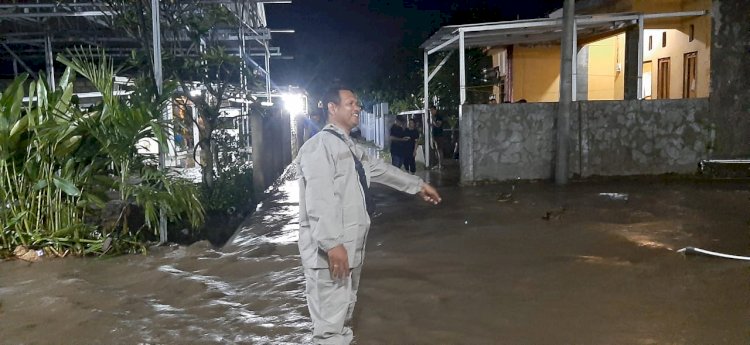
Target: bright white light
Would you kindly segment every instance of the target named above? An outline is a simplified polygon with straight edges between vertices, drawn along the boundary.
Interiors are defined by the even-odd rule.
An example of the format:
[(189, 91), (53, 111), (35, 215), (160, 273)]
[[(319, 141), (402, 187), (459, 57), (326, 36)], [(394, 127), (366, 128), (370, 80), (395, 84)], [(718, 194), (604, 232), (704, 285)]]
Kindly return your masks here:
[(265, 101), (261, 102), (262, 107), (263, 106), (270, 107), (274, 105), (274, 103), (269, 101)]
[(194, 89), (190, 91), (190, 96), (195, 97), (197, 97), (201, 95), (202, 91), (199, 89)]
[(302, 95), (296, 94), (286, 94), (282, 96), (284, 102), (284, 106), (287, 111), (292, 115), (296, 115), (302, 113), (304, 109), (304, 100)]

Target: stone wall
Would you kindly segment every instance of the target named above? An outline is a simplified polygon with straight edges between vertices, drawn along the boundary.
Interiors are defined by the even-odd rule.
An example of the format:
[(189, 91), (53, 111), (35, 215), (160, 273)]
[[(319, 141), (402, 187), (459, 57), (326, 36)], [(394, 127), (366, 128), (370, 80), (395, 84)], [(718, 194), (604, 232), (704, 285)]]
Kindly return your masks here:
[(578, 134), (580, 138), (573, 138), (577, 145), (573, 151), (578, 157), (571, 157), (571, 170), (581, 176), (602, 175), (629, 175), (695, 172), (699, 160), (707, 158), (713, 145), (713, 136), (707, 99), (693, 99), (689, 100), (617, 101), (579, 102), (576, 108), (580, 126), (572, 127), (571, 134)]
[(502, 180), (515, 178), (530, 179), (548, 178), (552, 175), (553, 150), (555, 139), (553, 128), (557, 103), (531, 103), (517, 104), (477, 105), (464, 106), (460, 129), (460, 152), (461, 178), (462, 182), (489, 180)]
[[(606, 176), (694, 172), (700, 159), (707, 158), (711, 153), (715, 134), (707, 99), (687, 100), (621, 101), (582, 101), (574, 103), (570, 121), (571, 129), (569, 165), (571, 176), (583, 176), (602, 175)], [(460, 150), (462, 182), (469, 183), (486, 180), (531, 179), (546, 179), (552, 177), (554, 171), (556, 103), (468, 105), (463, 108)]]

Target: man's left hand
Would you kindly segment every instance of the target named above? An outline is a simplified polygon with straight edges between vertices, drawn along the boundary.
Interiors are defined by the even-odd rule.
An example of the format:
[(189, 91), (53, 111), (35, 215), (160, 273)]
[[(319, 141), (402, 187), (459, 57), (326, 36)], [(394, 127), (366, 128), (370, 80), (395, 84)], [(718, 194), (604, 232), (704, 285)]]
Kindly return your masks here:
[(432, 204), (436, 205), (442, 201), (440, 196), (436, 189), (427, 183), (423, 183), (421, 191), (419, 193), (423, 200)]

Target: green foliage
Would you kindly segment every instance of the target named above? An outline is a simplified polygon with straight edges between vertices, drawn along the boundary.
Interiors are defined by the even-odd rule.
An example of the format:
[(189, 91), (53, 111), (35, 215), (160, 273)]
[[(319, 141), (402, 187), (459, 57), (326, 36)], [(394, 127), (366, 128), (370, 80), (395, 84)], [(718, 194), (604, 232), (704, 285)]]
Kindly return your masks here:
[[(377, 81), (362, 93), (363, 102), (367, 104), (381, 102), (388, 102), (393, 113), (418, 109), (422, 109), (424, 105), (423, 68), (421, 59), (403, 59), (399, 61), (399, 66), (393, 66), (388, 73), (384, 73)], [(431, 80), (429, 86), (430, 103), (436, 105), (445, 116), (457, 115), (459, 103), (459, 58), (457, 53), (453, 53), (448, 59), (441, 69)], [(466, 49), (467, 103), (485, 103), (492, 91), (492, 85), (482, 80), (482, 68), (491, 67), (491, 59), (480, 49)], [(434, 71), (447, 53), (438, 53), (430, 57), (430, 71)]]
[(238, 209), (250, 203), (250, 198), (253, 194), (253, 173), (250, 155), (239, 147), (239, 139), (225, 130), (220, 130), (214, 133), (214, 141), (217, 147), (217, 164), (218, 177), (211, 189), (204, 185), (201, 187), (202, 200), (208, 211), (225, 211), (232, 207)]
[[(196, 147), (200, 147), (203, 176), (203, 183), (210, 187), (220, 168), (214, 167), (213, 132), (220, 126), (220, 115), (229, 98), (249, 98), (247, 90), (258, 83), (251, 71), (239, 57), (226, 51), (223, 35), (238, 35), (239, 18), (227, 8), (228, 4), (206, 2), (200, 0), (160, 1), (161, 32), (163, 37), (163, 60), (170, 62), (163, 64), (163, 74), (166, 79), (173, 80), (178, 87), (172, 90), (173, 94), (190, 101), (197, 109), (197, 115), (190, 119), (198, 128), (199, 136)], [(151, 9), (147, 2), (127, 0), (104, 0), (115, 13), (112, 19), (112, 24), (140, 43), (142, 51), (147, 52), (151, 49)], [(152, 73), (152, 66), (147, 54), (134, 54), (131, 64), (134, 68), (148, 74)], [(191, 91), (201, 91), (197, 95)], [(237, 6), (245, 6), (238, 2)], [(146, 41), (142, 37), (150, 37)]]
[(250, 197), (253, 195), (253, 173), (251, 164), (235, 164), (226, 168), (219, 178), (216, 181), (212, 189), (204, 185), (201, 186), (202, 201), (208, 213), (218, 211), (223, 212), (233, 208), (237, 209), (243, 206), (251, 203)]
[[(146, 227), (153, 229), (158, 219), (156, 209), (163, 208), (170, 219), (185, 217), (197, 227), (203, 220), (203, 212), (195, 185), (161, 173), (136, 149), (140, 141), (151, 137), (163, 145), (166, 140), (165, 127), (159, 119), (160, 110), (169, 99), (159, 98), (147, 88), (136, 88), (127, 101), (113, 94), (114, 66), (103, 53), (82, 50), (71, 53), (72, 58), (58, 58), (68, 66), (56, 90), (51, 90), (43, 78), (29, 83), (26, 93), (26, 74), (18, 78), (0, 95), (0, 221), (3, 230), (0, 236), (0, 251), (11, 251), (17, 244), (35, 248), (48, 247), (60, 253), (69, 250), (76, 254), (102, 253), (107, 250), (105, 240), (110, 237), (119, 239), (114, 250), (134, 251), (142, 249), (140, 229), (129, 229), (125, 219), (133, 203), (144, 209)], [(74, 71), (85, 77), (104, 95), (101, 103), (87, 110), (81, 110), (73, 103), (73, 87)], [(123, 205), (115, 225), (107, 228), (90, 223), (88, 214), (102, 210), (107, 202), (107, 192), (116, 190)], [(23, 103), (25, 95), (29, 100)]]

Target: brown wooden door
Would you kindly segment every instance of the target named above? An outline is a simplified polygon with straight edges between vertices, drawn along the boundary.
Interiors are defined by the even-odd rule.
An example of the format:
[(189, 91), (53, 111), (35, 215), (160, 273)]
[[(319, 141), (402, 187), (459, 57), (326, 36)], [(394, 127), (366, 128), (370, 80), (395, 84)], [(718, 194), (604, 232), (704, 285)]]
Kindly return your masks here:
[(657, 99), (669, 99), (670, 85), (670, 58), (663, 58), (658, 60), (658, 68), (657, 91)]
[(692, 52), (684, 55), (684, 62), (683, 85), (683, 98), (697, 98), (697, 52)]

